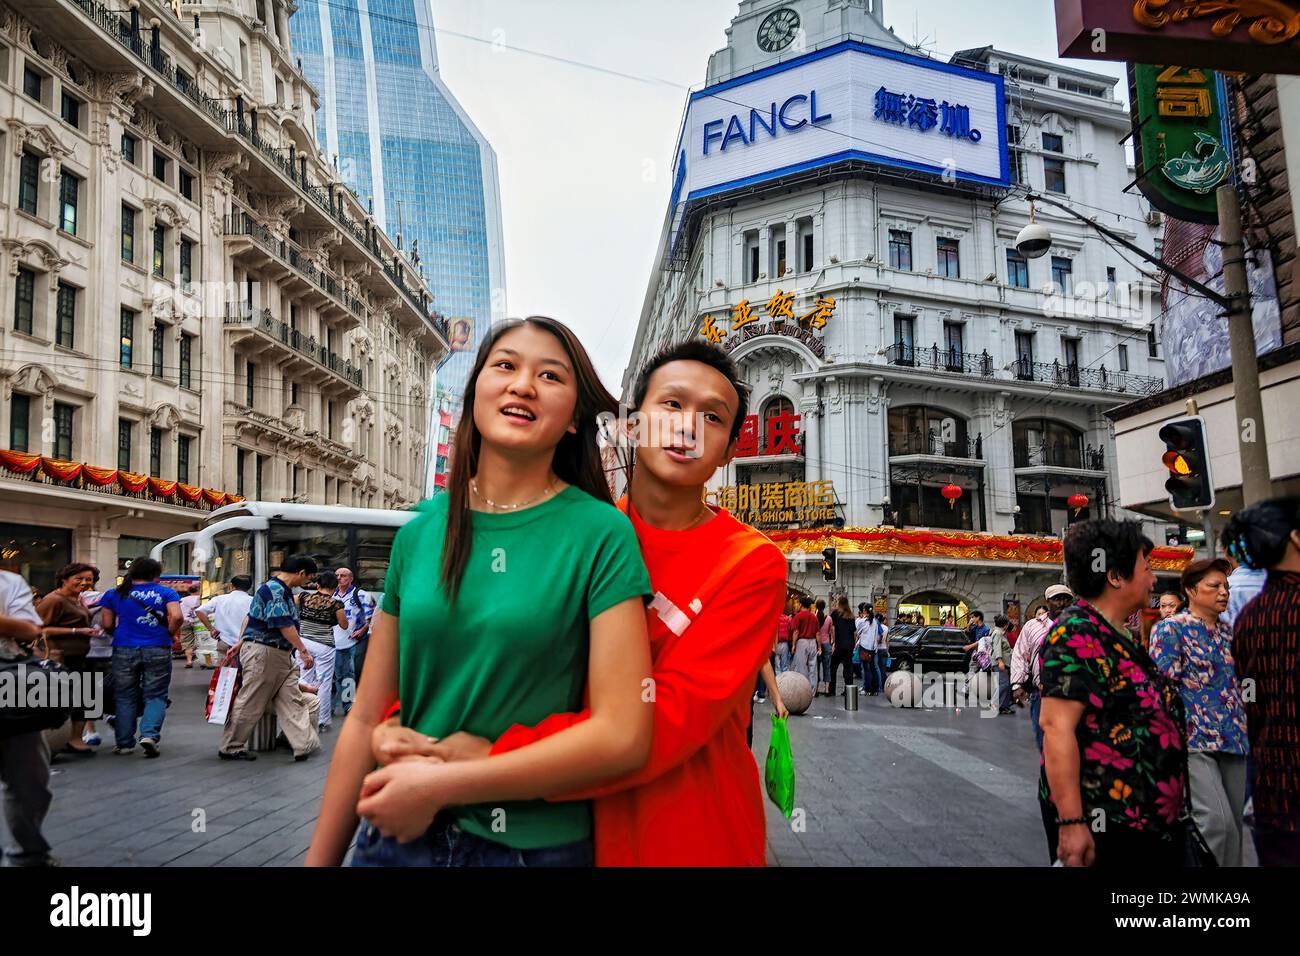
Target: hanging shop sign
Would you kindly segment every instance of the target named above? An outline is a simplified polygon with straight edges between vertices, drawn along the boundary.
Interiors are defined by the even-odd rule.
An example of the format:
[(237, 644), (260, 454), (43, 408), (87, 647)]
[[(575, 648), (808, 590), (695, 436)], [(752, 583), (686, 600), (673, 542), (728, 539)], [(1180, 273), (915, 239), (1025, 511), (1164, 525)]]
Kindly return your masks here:
[(1221, 74), (1204, 68), (1160, 65), (1129, 64), (1128, 71), (1137, 181), (1142, 192), (1157, 209), (1181, 220), (1209, 224), (1217, 223), (1216, 188), (1234, 180), (1226, 89)]
[(836, 497), (832, 480), (810, 482), (776, 482), (722, 487), (714, 491), (706, 491), (704, 498), (705, 502), (728, 510), (739, 520), (755, 527), (786, 527), (796, 524), (813, 527), (834, 522), (836, 518)]
[[(824, 358), (824, 343), (821, 337), (812, 333), (822, 331), (834, 315), (837, 304), (833, 296), (816, 297), (812, 307), (796, 315), (795, 310), (796, 294), (779, 289), (767, 302), (756, 305), (745, 299), (731, 307), (731, 322), (712, 315), (705, 316), (698, 334), (729, 352), (745, 341), (765, 335), (780, 335), (796, 339), (810, 348), (818, 358)], [(769, 320), (764, 322), (760, 316), (760, 311)]]
[(1063, 57), (1138, 62), (1193, 63), (1212, 69), (1258, 73), (1300, 74), (1300, 3), (1295, 0), (1055, 0), (1059, 55)]

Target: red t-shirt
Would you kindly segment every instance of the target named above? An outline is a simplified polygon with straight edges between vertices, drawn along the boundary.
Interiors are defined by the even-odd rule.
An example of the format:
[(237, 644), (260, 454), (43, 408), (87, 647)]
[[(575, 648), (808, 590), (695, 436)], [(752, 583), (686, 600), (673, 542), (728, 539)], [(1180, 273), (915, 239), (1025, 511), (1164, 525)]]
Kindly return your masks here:
[(795, 614), (794, 623), (795, 631), (798, 639), (817, 639), (820, 623), (815, 613), (807, 609), (802, 609)]
[[(625, 498), (618, 505), (632, 520), (656, 597), (647, 614), (655, 687), (652, 753), (642, 770), (602, 787), (563, 798), (593, 800), (595, 855), (597, 866), (763, 866), (765, 861), (765, 814), (757, 764), (746, 740), (755, 677), (769, 656), (773, 631), (786, 596), (786, 561), (772, 541), (719, 508), (704, 525), (684, 531), (663, 531), (643, 523)], [(519, 748), (587, 717), (585, 712), (553, 715), (532, 729), (517, 724), (495, 742), (493, 754)]]

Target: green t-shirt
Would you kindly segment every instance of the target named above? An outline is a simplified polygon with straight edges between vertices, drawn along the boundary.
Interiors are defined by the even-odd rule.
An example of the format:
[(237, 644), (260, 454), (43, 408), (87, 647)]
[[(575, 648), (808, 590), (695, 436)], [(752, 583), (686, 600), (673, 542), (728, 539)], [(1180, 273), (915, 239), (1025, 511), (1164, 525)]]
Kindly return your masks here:
[[(455, 608), (449, 606), (440, 571), (449, 496), (443, 493), (419, 505), (420, 516), (401, 528), (395, 539), (381, 608), (400, 619), (399, 684), (403, 725), (437, 738), (461, 730), (493, 741), (514, 724), (535, 725), (551, 714), (581, 710), (587, 673), (590, 619), (629, 598), (651, 594), (649, 579), (631, 523), (620, 511), (571, 486), (544, 503), (512, 514), (472, 512), (473, 541)], [(520, 850), (563, 845), (592, 835), (588, 803), (534, 801), (452, 808), (460, 829)]]

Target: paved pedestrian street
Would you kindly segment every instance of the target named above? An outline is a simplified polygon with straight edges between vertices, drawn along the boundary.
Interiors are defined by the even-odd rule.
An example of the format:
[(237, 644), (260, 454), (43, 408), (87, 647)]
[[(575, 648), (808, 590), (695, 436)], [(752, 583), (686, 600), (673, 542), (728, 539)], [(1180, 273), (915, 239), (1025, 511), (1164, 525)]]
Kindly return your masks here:
[[(841, 698), (817, 698), (807, 714), (789, 720), (796, 775), (795, 816), (787, 822), (771, 802), (767, 803), (768, 864), (791, 866), (857, 865), (874, 866), (1008, 866), (1047, 865), (1048, 860), (1036, 795), (1038, 758), (1026, 707), (1012, 716), (989, 718), (974, 709), (896, 709), (883, 696), (859, 698), (859, 711), (845, 712)], [(763, 759), (771, 729), (770, 704), (755, 704), (754, 752)], [(804, 832), (795, 832), (799, 809), (804, 810)]]
[[(977, 710), (896, 710), (882, 697), (862, 697), (858, 712), (844, 712), (841, 699), (818, 698), (808, 714), (789, 719), (797, 775), (795, 820), (789, 822), (767, 801), (768, 864), (790, 866), (834, 865), (917, 866), (1046, 865), (1046, 855), (1035, 795), (1037, 758), (1026, 710), (1009, 717), (981, 718)], [(255, 763), (223, 762), (215, 757), (219, 730), (201, 720), (209, 672), (176, 667), (160, 759), (147, 761), (142, 755), (112, 756), (110, 734), (94, 758), (57, 757), (51, 785), (56, 796), (44, 830), (58, 857), (67, 866), (273, 866), (301, 864), (308, 847), (336, 734), (324, 735), (325, 753), (296, 764), (286, 750), (262, 754)], [(754, 749), (761, 765), (770, 733), (770, 706), (757, 704)]]

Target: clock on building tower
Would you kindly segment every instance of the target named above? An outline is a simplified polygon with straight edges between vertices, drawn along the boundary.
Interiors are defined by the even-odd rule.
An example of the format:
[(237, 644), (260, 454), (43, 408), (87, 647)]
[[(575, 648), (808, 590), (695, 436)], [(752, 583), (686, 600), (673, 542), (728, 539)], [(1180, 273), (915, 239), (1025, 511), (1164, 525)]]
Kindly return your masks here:
[(763, 52), (775, 53), (784, 49), (792, 43), (800, 26), (800, 18), (795, 10), (788, 8), (780, 8), (765, 17), (758, 28), (757, 41)]

